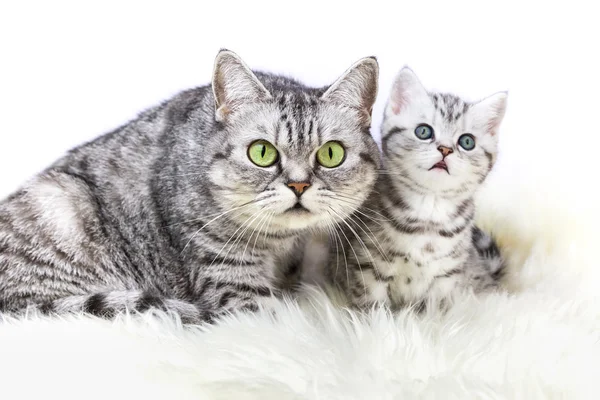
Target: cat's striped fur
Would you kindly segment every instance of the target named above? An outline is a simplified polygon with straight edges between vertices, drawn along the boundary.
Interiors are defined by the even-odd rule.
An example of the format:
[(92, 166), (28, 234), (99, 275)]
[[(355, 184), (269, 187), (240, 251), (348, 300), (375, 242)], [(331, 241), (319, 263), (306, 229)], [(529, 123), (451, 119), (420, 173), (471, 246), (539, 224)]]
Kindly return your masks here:
[[(384, 167), (379, 176), (375, 191), (362, 208), (349, 218), (342, 235), (333, 235), (329, 274), (349, 295), (355, 305), (364, 307), (376, 303), (385, 303), (395, 309), (410, 306), (420, 309), (428, 305), (448, 304), (459, 289), (482, 291), (496, 287), (503, 268), (503, 260), (494, 241), (474, 225), (475, 206), (473, 196), (491, 169), (496, 159), (498, 129), (504, 114), (506, 94), (502, 92), (477, 103), (468, 103), (453, 95), (427, 92), (410, 69), (404, 68), (397, 77), (386, 109), (382, 130), (382, 143)], [(426, 141), (416, 137), (415, 130), (421, 123), (432, 127), (434, 135)], [(477, 146), (467, 151), (456, 143), (465, 133), (473, 135)]]
[[(329, 88), (312, 89), (283, 76), (252, 72), (233, 52), (221, 51), (217, 57), (212, 85), (185, 91), (118, 129), (72, 151), (0, 204), (0, 309), (5, 312), (20, 312), (31, 306), (48, 313), (85, 312), (108, 317), (125, 310), (140, 311), (155, 307), (176, 312), (187, 322), (207, 321), (223, 311), (255, 308), (268, 303), (296, 273), (303, 234), (338, 217), (329, 213), (329, 207), (340, 207), (350, 213), (369, 194), (375, 182), (379, 159), (377, 147), (369, 134), (370, 112), (377, 93), (378, 64), (373, 57), (360, 60)], [(344, 143), (347, 153), (345, 163), (336, 169), (326, 169), (315, 163), (315, 151), (330, 139)], [(279, 151), (279, 161), (267, 168), (258, 167), (248, 159), (248, 145), (259, 139), (270, 141)], [(356, 205), (335, 198), (350, 186), (358, 188)], [(305, 182), (311, 185), (300, 195), (288, 186), (289, 182)]]

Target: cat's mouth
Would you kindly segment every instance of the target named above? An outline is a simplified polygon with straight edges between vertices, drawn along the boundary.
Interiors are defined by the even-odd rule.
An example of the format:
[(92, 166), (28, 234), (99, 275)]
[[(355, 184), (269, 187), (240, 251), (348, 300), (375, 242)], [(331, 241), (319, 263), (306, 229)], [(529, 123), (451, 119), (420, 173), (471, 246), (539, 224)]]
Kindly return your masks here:
[(449, 172), (446, 162), (443, 160), (441, 160), (430, 168), (429, 170), (438, 169), (445, 170), (448, 174)]
[(298, 202), (292, 207), (291, 207), (284, 212), (288, 213), (310, 213), (310, 211), (306, 208), (299, 202)]

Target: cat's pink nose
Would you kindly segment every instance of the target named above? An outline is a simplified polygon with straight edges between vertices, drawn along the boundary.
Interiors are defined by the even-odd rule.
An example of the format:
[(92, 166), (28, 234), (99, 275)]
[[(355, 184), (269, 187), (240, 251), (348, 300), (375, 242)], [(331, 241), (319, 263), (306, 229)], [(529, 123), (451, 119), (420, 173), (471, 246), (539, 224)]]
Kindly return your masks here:
[(309, 187), (310, 187), (310, 183), (304, 182), (291, 182), (287, 184), (294, 192), (295, 192), (297, 196), (300, 196), (303, 192), (305, 190)]
[(439, 146), (438, 149), (443, 156), (444, 157), (448, 156), (449, 154), (453, 153), (453, 149), (452, 149), (448, 147), (443, 146)]

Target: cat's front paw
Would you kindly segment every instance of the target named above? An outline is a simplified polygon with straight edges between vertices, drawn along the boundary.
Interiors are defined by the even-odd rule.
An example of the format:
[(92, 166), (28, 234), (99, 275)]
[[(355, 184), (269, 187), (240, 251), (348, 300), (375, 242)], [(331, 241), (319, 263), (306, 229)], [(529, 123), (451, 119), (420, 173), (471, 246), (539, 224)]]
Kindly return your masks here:
[(228, 309), (225, 311), (232, 313), (253, 313), (262, 312), (270, 314), (275, 317), (276, 311), (281, 305), (281, 300), (275, 296), (262, 296), (256, 298), (244, 300), (235, 306)]
[(271, 295), (273, 296), (265, 296), (255, 299), (258, 309), (263, 312), (268, 313), (275, 318), (278, 309), (282, 306), (282, 302), (281, 298)]

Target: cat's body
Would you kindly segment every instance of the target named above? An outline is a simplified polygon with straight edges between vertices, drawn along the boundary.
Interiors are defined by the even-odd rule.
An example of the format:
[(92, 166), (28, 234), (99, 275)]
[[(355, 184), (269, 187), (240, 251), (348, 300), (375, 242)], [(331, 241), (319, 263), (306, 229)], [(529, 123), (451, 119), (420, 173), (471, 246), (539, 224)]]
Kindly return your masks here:
[[(485, 291), (496, 287), (502, 270), (503, 262), (495, 243), (474, 224), (474, 194), (491, 169), (496, 157), (497, 129), (504, 113), (505, 94), (501, 94), (480, 103), (467, 103), (452, 95), (425, 92), (411, 70), (405, 69), (398, 76), (387, 107), (382, 130), (382, 143), (384, 166), (373, 194), (349, 221), (344, 230), (348, 240), (339, 235), (334, 236), (328, 270), (331, 278), (347, 292), (353, 304), (364, 308), (375, 303), (384, 303), (395, 309), (412, 306), (422, 309), (425, 305), (446, 305), (459, 290)], [(458, 145), (460, 139), (467, 148), (477, 141), (477, 147), (467, 150)]]
[[(367, 196), (375, 180), (378, 156), (376, 146), (365, 130), (377, 85), (377, 62), (373, 59), (363, 59), (328, 89), (310, 89), (291, 79), (269, 74), (253, 74), (234, 53), (222, 51), (217, 58), (212, 85), (185, 91), (113, 132), (75, 149), (0, 204), (0, 303), (2, 311), (17, 312), (34, 305), (48, 312), (82, 311), (109, 316), (126, 309), (142, 311), (154, 307), (176, 311), (187, 321), (200, 322), (226, 310), (255, 309), (285, 286), (287, 278), (297, 273), (299, 248), (306, 232), (333, 218), (325, 207), (335, 199), (337, 189), (357, 179), (365, 181), (363, 197)], [(324, 170), (313, 158), (320, 146), (331, 140), (344, 142), (348, 149), (347, 161), (336, 171)], [(276, 149), (276, 161), (260, 168), (256, 157), (264, 157), (266, 149)], [(250, 152), (258, 146), (263, 151), (251, 161)]]

